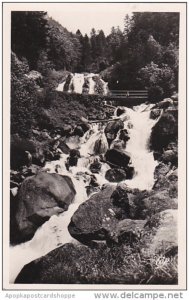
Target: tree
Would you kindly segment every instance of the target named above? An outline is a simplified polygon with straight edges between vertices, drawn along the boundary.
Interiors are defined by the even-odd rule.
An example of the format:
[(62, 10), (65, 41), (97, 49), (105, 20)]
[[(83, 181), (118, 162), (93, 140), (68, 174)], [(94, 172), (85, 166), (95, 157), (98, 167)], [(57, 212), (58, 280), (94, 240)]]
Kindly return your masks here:
[(91, 47), (89, 38), (87, 34), (86, 33), (82, 40), (82, 53), (81, 64), (84, 71), (88, 71), (88, 68), (92, 61), (91, 58), (90, 53), (91, 55)]
[(55, 21), (51, 18), (49, 18), (48, 23), (49, 31), (48, 29), (48, 34), (47, 51), (50, 61), (52, 61), (56, 69), (56, 70), (65, 69), (72, 71), (76, 68), (80, 60), (81, 49), (81, 45), (79, 40), (77, 36), (69, 32), (57, 22)]
[(93, 60), (95, 60), (97, 57), (97, 45), (96, 34), (96, 30), (93, 28), (92, 28), (90, 36), (91, 50), (91, 55)]
[(25, 57), (28, 61), (30, 69), (35, 69), (36, 65), (39, 55), (40, 51), (46, 47), (47, 29), (47, 25), (46, 12), (34, 12), (16, 11), (11, 13), (11, 48), (14, 53), (20, 58)]
[(158, 65), (151, 62), (151, 63), (144, 67), (139, 70), (137, 80), (141, 82), (144, 87), (144, 88), (149, 89), (158, 87), (162, 89), (164, 98), (165, 97), (167, 97), (171, 96), (175, 88), (175, 83), (174, 85), (175, 80), (173, 71), (168, 65), (162, 64), (162, 66), (158, 66)]
[(119, 27), (115, 28), (116, 27), (112, 27), (110, 35), (107, 38), (109, 49), (109, 54), (112, 61), (113, 62), (115, 62), (120, 60), (123, 58), (120, 55), (120, 51), (124, 41), (124, 37), (122, 32)]
[[(144, 39), (145, 39), (144, 42), (148, 39), (149, 35), (153, 36), (155, 40), (163, 46), (167, 46), (171, 42), (176, 42), (178, 46), (179, 40), (178, 41), (179, 35), (179, 13), (148, 12), (134, 12), (132, 16), (132, 29), (127, 37), (131, 40), (136, 39), (136, 43), (140, 36)], [(142, 37), (141, 33), (143, 33)]]
[(29, 136), (31, 128), (34, 123), (35, 117), (38, 111), (39, 111), (39, 107), (37, 101), (37, 96), (35, 83), (30, 79), (29, 80), (25, 74), (27, 68), (26, 64), (21, 62), (14, 53), (11, 53), (11, 134), (17, 133), (21, 136)]
[(126, 39), (129, 33), (130, 33), (132, 29), (133, 23), (132, 17), (129, 15), (127, 13), (124, 19), (124, 32), (123, 32)]

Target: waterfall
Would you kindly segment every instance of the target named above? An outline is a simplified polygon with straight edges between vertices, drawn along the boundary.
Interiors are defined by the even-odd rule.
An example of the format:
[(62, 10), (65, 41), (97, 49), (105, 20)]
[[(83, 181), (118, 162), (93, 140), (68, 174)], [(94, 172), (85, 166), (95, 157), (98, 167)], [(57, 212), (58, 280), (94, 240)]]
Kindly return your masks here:
[[(86, 79), (89, 83), (88, 90), (88, 94), (95, 94), (95, 85), (97, 84), (93, 79), (94, 76), (98, 78), (103, 88), (103, 93), (101, 94), (106, 95), (108, 92), (108, 83), (104, 82), (100, 77), (99, 74), (89, 73), (82, 74), (78, 73), (73, 74), (71, 73), (70, 72), (71, 78), (68, 90), (69, 93), (76, 92), (74, 93), (82, 94), (84, 85)], [(63, 91), (66, 80), (65, 82), (60, 83), (56, 89), (58, 91)]]
[[(29, 241), (10, 248), (10, 282), (13, 283), (16, 277), (25, 264), (48, 253), (50, 251), (66, 243), (78, 243), (70, 235), (67, 228), (72, 216), (82, 202), (83, 203), (88, 198), (86, 192), (86, 187), (89, 183), (91, 173), (88, 167), (98, 155), (95, 154), (95, 144), (98, 139), (101, 139), (102, 147), (102, 152), (106, 150), (108, 146), (102, 125), (94, 124), (85, 134), (82, 138), (74, 137), (67, 139), (66, 143), (72, 148), (78, 148), (82, 157), (79, 158), (77, 167), (72, 167), (67, 172), (65, 165), (68, 155), (62, 154), (61, 160), (46, 163), (45, 169), (54, 174), (57, 163), (60, 167), (59, 174), (63, 174), (69, 176), (72, 180), (77, 192), (73, 203), (69, 206), (68, 210), (62, 213), (57, 216), (53, 216), (37, 230), (33, 238)], [(125, 107), (123, 113), (120, 117), (124, 123), (124, 128), (127, 129), (130, 138), (126, 145), (124, 151), (129, 152), (130, 157), (135, 170), (135, 174), (133, 179), (124, 181), (126, 185), (132, 188), (147, 189), (151, 189), (154, 182), (154, 171), (156, 164), (153, 157), (153, 153), (148, 148), (148, 141), (150, 137), (151, 130), (157, 121), (150, 119), (149, 115), (151, 107), (143, 104), (132, 109)], [(99, 174), (95, 174), (97, 182), (101, 185), (108, 182), (105, 178), (105, 173), (110, 168), (108, 164), (102, 162), (102, 167)], [(78, 77), (77, 78), (81, 84), (84, 80)], [(81, 85), (76, 88), (81, 90)]]
[(80, 74), (76, 73), (73, 77), (73, 81), (74, 91), (76, 93), (82, 94), (82, 92), (84, 81), (84, 74)]
[(58, 91), (63, 91), (64, 90), (65, 80), (64, 82), (60, 83), (56, 89)]
[(158, 120), (150, 119), (150, 108), (154, 105), (148, 105), (142, 104), (133, 108), (135, 109), (125, 108), (125, 113), (120, 116), (124, 121), (124, 128), (128, 131), (130, 139), (127, 143), (125, 150), (130, 154), (131, 160), (135, 170), (135, 174), (133, 180), (126, 180), (125, 183), (131, 188), (137, 188), (142, 190), (146, 189), (148, 190), (152, 188), (154, 183), (154, 170), (158, 163), (154, 160), (153, 153), (149, 149), (148, 145), (151, 131), (152, 128)]

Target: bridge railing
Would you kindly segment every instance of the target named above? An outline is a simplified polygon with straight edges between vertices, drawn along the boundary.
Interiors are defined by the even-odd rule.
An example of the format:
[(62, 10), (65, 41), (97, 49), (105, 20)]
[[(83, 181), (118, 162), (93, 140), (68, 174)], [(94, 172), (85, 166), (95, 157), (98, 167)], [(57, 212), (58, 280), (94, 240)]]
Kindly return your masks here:
[(146, 90), (110, 90), (109, 94), (107, 95), (111, 98), (140, 98), (147, 99), (148, 97), (148, 91)]

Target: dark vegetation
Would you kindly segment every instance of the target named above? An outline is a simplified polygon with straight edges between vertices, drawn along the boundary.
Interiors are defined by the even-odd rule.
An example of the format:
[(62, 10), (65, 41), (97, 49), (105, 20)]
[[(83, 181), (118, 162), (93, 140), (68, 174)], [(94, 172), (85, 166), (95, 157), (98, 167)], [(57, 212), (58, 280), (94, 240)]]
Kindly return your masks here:
[(177, 257), (172, 257), (166, 258), (161, 255), (155, 255), (149, 258), (146, 254), (141, 254), (139, 248), (137, 253), (127, 245), (122, 245), (119, 247), (107, 248), (106, 246), (102, 246), (95, 249), (91, 249), (82, 245), (67, 244), (52, 251), (45, 256), (26, 265), (16, 279), (15, 283), (45, 284), (66, 284), (64, 283), (73, 284), (77, 283), (80, 284), (144, 284), (177, 284)]
[[(74, 34), (69, 31), (53, 19), (48, 17), (47, 13), (43, 12), (17, 12), (12, 12), (11, 41), (12, 54), (11, 69), (11, 129), (12, 133), (17, 132), (22, 135), (29, 135), (31, 127), (36, 125), (36, 121), (39, 115), (44, 117), (44, 109), (53, 109), (53, 105), (56, 101), (52, 92), (59, 82), (63, 80), (68, 71), (75, 72), (86, 72), (101, 73), (102, 78), (109, 83), (109, 89), (149, 89), (150, 101), (157, 101), (169, 96), (178, 89), (178, 61), (179, 39), (179, 13), (135, 13), (131, 16), (126, 15), (125, 20), (125, 27), (123, 32), (118, 28), (112, 27), (111, 33), (105, 37), (103, 30), (97, 32), (93, 28), (89, 37), (86, 35), (83, 36), (79, 30)], [(31, 70), (35, 70), (41, 73), (42, 76), (38, 83), (25, 75)]]
[[(98, 33), (93, 28), (90, 36), (82, 35), (79, 30), (74, 34), (52, 19), (44, 12), (12, 12), (11, 61), (11, 188), (20, 187), (25, 178), (37, 174), (46, 161), (60, 158), (56, 152), (56, 146), (67, 154), (71, 152), (64, 139), (73, 135), (82, 136), (89, 128), (85, 120), (106, 119), (112, 115), (112, 110), (104, 107), (103, 96), (97, 95), (71, 94), (54, 91), (58, 84), (63, 81), (70, 72), (88, 72), (99, 73), (108, 84), (110, 89), (148, 89), (150, 102), (157, 102), (151, 111), (151, 119), (159, 118), (162, 109), (162, 115), (151, 131), (150, 146), (154, 153), (154, 158), (160, 162), (155, 171), (155, 185), (151, 191), (130, 190), (117, 188), (113, 200), (105, 194), (105, 201), (102, 195), (104, 187), (100, 190), (99, 195), (90, 198), (80, 206), (73, 217), (69, 227), (80, 239), (87, 234), (90, 242), (88, 246), (68, 244), (54, 250), (47, 255), (25, 266), (17, 278), (16, 283), (102, 283), (177, 284), (177, 279), (176, 230), (173, 223), (177, 204), (177, 163), (178, 99), (159, 101), (170, 96), (178, 90), (179, 13), (136, 13), (125, 17), (125, 27), (123, 32), (118, 28), (113, 27), (110, 34), (106, 37), (101, 29)], [(105, 174), (117, 182), (118, 178), (127, 176), (129, 158), (117, 149), (106, 150), (106, 160), (120, 168), (110, 169), (113, 174)], [(44, 216), (40, 210), (32, 211), (30, 218), (35, 225), (41, 224), (57, 211), (55, 204)], [(21, 241), (15, 233), (20, 229), (15, 227), (16, 198), (11, 193), (11, 228), (13, 244)], [(111, 131), (112, 125), (105, 131), (109, 144), (114, 140), (119, 129), (124, 128), (119, 120)], [(168, 222), (153, 220), (154, 215), (164, 213)], [(34, 70), (41, 74), (37, 80), (32, 76), (27, 76)], [(32, 157), (33, 165), (29, 165), (27, 154), (28, 150)], [(60, 134), (58, 146), (54, 138)], [(173, 247), (170, 232), (174, 234), (174, 243)], [(146, 220), (145, 226), (150, 227), (149, 231), (141, 225)], [(112, 229), (116, 229), (115, 236), (111, 236)], [(167, 228), (167, 235), (160, 235)], [(168, 248), (164, 249), (165, 242), (169, 243)], [(94, 197), (99, 197), (100, 201), (95, 201)], [(163, 221), (163, 215), (157, 215)], [(23, 202), (26, 193), (24, 189)], [(108, 210), (109, 215), (104, 219)], [(119, 108), (119, 115), (123, 112)], [(122, 165), (119, 165), (121, 156)], [(123, 170), (123, 160), (125, 165)]]

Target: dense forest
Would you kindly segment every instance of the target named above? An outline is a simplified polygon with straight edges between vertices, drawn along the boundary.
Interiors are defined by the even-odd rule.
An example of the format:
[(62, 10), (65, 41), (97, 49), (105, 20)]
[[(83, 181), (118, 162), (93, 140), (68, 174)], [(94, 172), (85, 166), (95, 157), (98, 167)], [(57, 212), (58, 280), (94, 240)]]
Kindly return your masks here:
[[(149, 96), (149, 100), (155, 102), (169, 96), (178, 91), (178, 63), (179, 41), (179, 13), (160, 13), (138, 12), (134, 13), (130, 16), (126, 14), (124, 22), (124, 29), (122, 32), (119, 27), (112, 27), (111, 32), (107, 37), (102, 30), (97, 32), (93, 27), (90, 36), (86, 34), (83, 36), (78, 28), (76, 33), (70, 32), (56, 21), (49, 17), (46, 12), (17, 12), (12, 12), (11, 21), (11, 47), (12, 51), (11, 64), (11, 95), (12, 131), (13, 133), (18, 131), (22, 134), (29, 129), (34, 122), (36, 114), (41, 117), (40, 107), (48, 107), (52, 99), (51, 94), (56, 86), (64, 77), (66, 72), (85, 72), (100, 73), (101, 77), (108, 82), (109, 89), (148, 89)], [(31, 70), (35, 70), (41, 73), (40, 87), (43, 89), (39, 92), (36, 87), (36, 83), (26, 76)]]
[(82, 35), (79, 29), (74, 35), (53, 19), (48, 17), (47, 13), (43, 12), (14, 12), (12, 15), (12, 50), (18, 57), (22, 61), (27, 64), (30, 70), (36, 70), (40, 72), (44, 75), (53, 70), (67, 70), (73, 72), (90, 72), (97, 73), (102, 72), (102, 75), (108, 80), (110, 88), (115, 88), (122, 89), (126, 88), (131, 89), (157, 87), (161, 93), (168, 94), (175, 89), (177, 89), (178, 69), (179, 26), (179, 13), (133, 13), (132, 17), (126, 14), (124, 22), (125, 26), (122, 32), (119, 27), (112, 27), (111, 32), (107, 37), (101, 29), (98, 33), (93, 27), (90, 35)]

